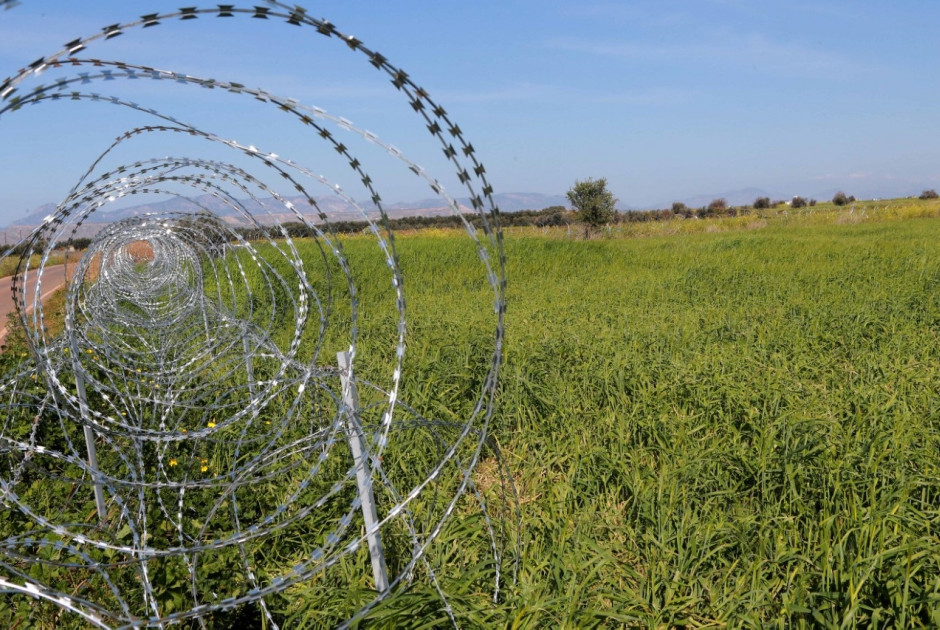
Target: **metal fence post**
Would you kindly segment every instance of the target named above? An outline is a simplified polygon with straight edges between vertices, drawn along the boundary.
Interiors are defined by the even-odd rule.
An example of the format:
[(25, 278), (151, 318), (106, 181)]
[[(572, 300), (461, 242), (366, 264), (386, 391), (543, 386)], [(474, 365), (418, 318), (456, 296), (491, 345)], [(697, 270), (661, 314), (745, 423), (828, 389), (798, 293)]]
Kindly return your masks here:
[(346, 431), (355, 466), (358, 487), (372, 567), (377, 591), (383, 592), (389, 589), (387, 570), (378, 525), (378, 520), (372, 485), (372, 479), (365, 445), (359, 420), (358, 395), (352, 373), (349, 353), (344, 351), (337, 353), (342, 389), (343, 400), (346, 408)]
[[(83, 427), (89, 466), (93, 475), (99, 472), (94, 433), (90, 425), (85, 385), (83, 376), (80, 371), (75, 371), (75, 377), (76, 387)], [(105, 501), (102, 486), (98, 483), (94, 483), (94, 493), (99, 522), (104, 523), (106, 516)], [(73, 343), (73, 354), (77, 352), (77, 347)]]

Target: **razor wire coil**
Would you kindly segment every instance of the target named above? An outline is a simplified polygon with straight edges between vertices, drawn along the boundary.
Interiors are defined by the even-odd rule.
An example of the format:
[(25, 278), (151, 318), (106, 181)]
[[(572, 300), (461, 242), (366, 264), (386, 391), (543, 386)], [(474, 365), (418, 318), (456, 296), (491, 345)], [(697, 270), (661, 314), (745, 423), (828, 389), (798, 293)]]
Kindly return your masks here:
[[(267, 602), (295, 585), (338, 578), (340, 565), (362, 562), (360, 550), (380, 532), (390, 544), (389, 588), (379, 589), (339, 623), (350, 624), (418, 577), (431, 584), (452, 623), (460, 625), (442, 582), (442, 566), (434, 557), (434, 542), (466, 509), (462, 497), (476, 508), (492, 560), (492, 598), (515, 572), (515, 491), (488, 431), (504, 337), (505, 267), (493, 188), (464, 133), (408, 74), (325, 19), (313, 19), (304, 8), (269, 0), (262, 6), (187, 7), (105, 27), (23, 67), (0, 83), (0, 129), (24, 107), (64, 101), (112, 106), (155, 120), (126, 130), (101, 152), (40, 227), (2, 255), (19, 259), (12, 286), (17, 321), (25, 334), (30, 354), (0, 380), (0, 497), (11, 521), (0, 539), (0, 596), (46, 601), (98, 627), (159, 627), (191, 619), (205, 628), (213, 615), (252, 603), (277, 627)], [(117, 37), (176, 20), (188, 21), (211, 16), (284, 23), (344, 44), (383, 74), (409, 104), (468, 196), (473, 222), (433, 175), (392, 145), (341, 116), (262, 89), (128, 62), (76, 56)], [(335, 131), (350, 132), (424, 182), (461, 221), (475, 251), (490, 298), (490, 339), (485, 376), (462, 418), (439, 418), (406, 402), (408, 327), (405, 276), (381, 195), (362, 158)], [(258, 143), (244, 144), (120, 95), (103, 91), (142, 78), (248, 98), (293, 117), (310, 138), (327, 146), (360, 182), (369, 202), (358, 202), (335, 181)], [(391, 353), (375, 361), (384, 382), (358, 378), (358, 368), (339, 369), (326, 349), (344, 348), (354, 367), (375, 357), (362, 355), (363, 313), (377, 309), (360, 288), (359, 261), (332, 227), (333, 218), (315, 191), (339, 198), (365, 221), (387, 275), (383, 305)], [(129, 216), (101, 228), (67, 280), (63, 332), (49, 331), (42, 296), (52, 254), (115, 203), (139, 196), (185, 200), (196, 212), (158, 211)], [(104, 167), (141, 138), (186, 138), (212, 150), (212, 155), (146, 156)], [(354, 445), (361, 443), (379, 510), (374, 531), (364, 531), (361, 469)], [(37, 578), (53, 565), (97, 586), (94, 597), (82, 597), (56, 581)], [(301, 537), (304, 542), (291, 560), (268, 561), (263, 548)], [(484, 456), (497, 462), (497, 489), (481, 487), (475, 470)], [(240, 577), (220, 595), (205, 585), (223, 586), (205, 566), (222, 563)], [(171, 571), (187, 586), (175, 601), (162, 589)], [(283, 216), (304, 226), (314, 237), (303, 244), (291, 236)], [(100, 492), (98, 523), (75, 517), (91, 505)], [(65, 496), (38, 500), (41, 485), (65, 491)], [(357, 385), (362, 399), (350, 406), (348, 382)], [(38, 83), (45, 72), (61, 73), (51, 83)], [(258, 239), (248, 238), (236, 226), (253, 228)], [(7, 10), (21, 3), (1, 0)]]

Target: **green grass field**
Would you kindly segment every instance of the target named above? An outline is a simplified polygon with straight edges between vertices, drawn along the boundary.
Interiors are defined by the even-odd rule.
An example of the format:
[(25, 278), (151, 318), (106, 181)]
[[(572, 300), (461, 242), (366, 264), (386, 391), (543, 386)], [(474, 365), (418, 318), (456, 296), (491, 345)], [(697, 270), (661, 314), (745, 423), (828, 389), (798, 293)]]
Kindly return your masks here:
[(744, 626), (940, 625), (940, 248), (940, 222), (924, 219), (860, 225), (764, 229), (748, 232), (581, 243), (524, 238), (507, 240), (510, 284), (508, 357), (502, 380), (497, 432), (517, 474), (524, 505), (524, 551), (518, 605), (538, 625)]
[[(509, 282), (506, 349), (492, 430), (513, 473), (521, 507), (520, 574), (495, 607), (469, 587), (453, 597), (456, 615), (468, 627), (937, 627), (940, 616), (940, 220), (902, 213), (884, 221), (857, 220), (847, 212), (762, 223), (685, 222), (696, 227), (633, 238), (568, 239), (562, 230), (510, 232), (505, 241)], [(397, 238), (408, 300), (409, 338), (401, 398), (417, 407), (459, 416), (473, 405), (492, 343), (491, 296), (467, 237), (445, 233), (422, 233)], [(365, 356), (387, 356), (395, 325), (386, 272), (364, 237), (344, 239), (362, 291), (361, 374), (386, 374), (387, 362), (369, 366)], [(355, 604), (355, 592), (341, 602), (324, 584), (301, 584), (287, 592), (277, 613), (294, 625), (327, 623)], [(432, 593), (417, 589), (389, 600), (373, 612), (372, 625), (433, 628), (442, 618)], [(457, 590), (466, 558), (457, 550), (445, 586)], [(466, 531), (460, 526), (442, 535), (441, 544), (459, 548)], [(342, 347), (344, 329), (325, 339), (324, 357)]]
[[(512, 596), (484, 624), (532, 627), (656, 626), (928, 626), (940, 624), (940, 243), (940, 222), (927, 218), (870, 222), (845, 212), (730, 230), (717, 229), (636, 239), (574, 240), (522, 231), (506, 239), (509, 278), (506, 363), (502, 371), (494, 431), (514, 472), (522, 506), (522, 572)], [(447, 347), (448, 334), (470, 346), (486, 338), (485, 288), (460, 280), (478, 276), (471, 250), (441, 234), (415, 235), (398, 239), (409, 298), (409, 353), (403, 398), (419, 406), (461, 408), (459, 391), (443, 402), (434, 385), (479, 381), (480, 364)], [(354, 257), (356, 240), (346, 246)]]
[[(494, 429), (515, 476), (522, 505), (522, 571), (513, 596), (490, 623), (535, 627), (650, 626), (930, 626), (940, 624), (940, 224), (931, 218), (876, 223), (774, 226), (758, 230), (583, 242), (534, 236), (508, 237), (508, 340)], [(410, 312), (409, 321), (420, 330), (443, 320), (451, 329), (465, 317), (463, 301), (443, 299), (437, 312)], [(415, 251), (439, 261), (452, 246), (445, 238), (416, 236), (398, 240), (404, 261)], [(427, 379), (460, 376), (461, 365), (434, 357)], [(405, 270), (412, 295), (439, 282), (414, 268)]]

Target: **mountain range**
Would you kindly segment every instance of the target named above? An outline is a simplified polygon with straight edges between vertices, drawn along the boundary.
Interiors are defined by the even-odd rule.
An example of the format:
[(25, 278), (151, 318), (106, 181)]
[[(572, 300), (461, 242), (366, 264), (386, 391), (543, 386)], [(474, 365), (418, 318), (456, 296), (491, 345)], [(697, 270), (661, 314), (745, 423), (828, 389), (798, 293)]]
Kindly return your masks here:
[[(110, 210), (99, 210), (84, 221), (75, 236), (94, 236), (105, 224), (148, 213), (166, 214), (177, 213), (192, 213), (204, 210), (211, 212), (233, 226), (248, 226), (249, 222), (243, 215), (221, 200), (211, 195), (206, 194), (190, 198), (178, 197), (147, 204), (141, 204)], [(503, 213), (529, 209), (537, 210), (554, 205), (567, 205), (566, 196), (534, 193), (503, 193), (494, 195), (494, 200)], [(242, 206), (262, 225), (298, 221), (297, 216), (273, 197), (256, 201), (249, 199), (239, 200)], [(382, 204), (390, 218), (410, 216), (432, 216), (450, 214), (453, 210), (438, 198), (417, 201)], [(314, 197), (318, 210), (324, 213), (331, 222), (362, 220), (361, 211), (353, 204), (337, 196)], [(47, 216), (56, 213), (56, 204), (44, 204), (23, 217), (14, 221), (2, 231), (9, 240), (15, 240), (43, 222)], [(314, 222), (318, 221), (317, 211), (309, 204), (304, 196), (285, 198), (302, 215)], [(376, 207), (371, 201), (358, 204), (372, 218), (380, 216)], [(461, 197), (457, 201), (462, 211), (470, 211), (470, 199)]]

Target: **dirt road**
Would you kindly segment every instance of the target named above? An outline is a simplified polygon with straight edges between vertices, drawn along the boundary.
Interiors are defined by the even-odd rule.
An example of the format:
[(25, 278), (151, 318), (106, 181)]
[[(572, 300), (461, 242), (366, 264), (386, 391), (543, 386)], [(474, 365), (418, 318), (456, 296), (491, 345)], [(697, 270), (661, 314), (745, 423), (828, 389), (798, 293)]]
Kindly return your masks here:
[[(5, 327), (9, 313), (14, 312), (14, 296), (12, 292), (12, 276), (0, 278), (0, 343), (6, 336), (7, 332)], [(41, 298), (44, 302), (56, 290), (64, 285), (66, 278), (64, 265), (56, 265), (43, 268), (41, 288), (42, 293)], [(31, 305), (35, 295), (37, 279), (35, 272), (31, 271), (28, 275), (26, 304)], [(75, 264), (70, 264), (70, 275), (73, 270)]]

